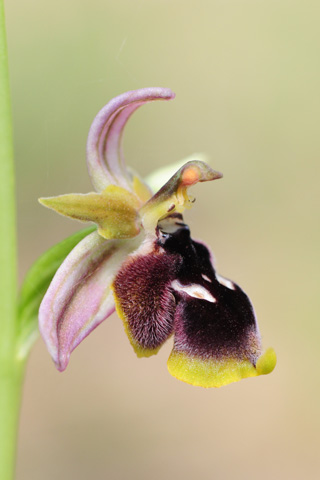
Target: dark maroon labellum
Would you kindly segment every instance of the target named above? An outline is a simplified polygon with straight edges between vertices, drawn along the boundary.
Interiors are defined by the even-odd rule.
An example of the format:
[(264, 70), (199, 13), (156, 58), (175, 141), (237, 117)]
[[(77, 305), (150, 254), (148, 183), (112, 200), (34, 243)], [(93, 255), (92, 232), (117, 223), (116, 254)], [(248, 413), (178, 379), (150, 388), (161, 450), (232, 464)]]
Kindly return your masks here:
[(191, 239), (189, 227), (183, 223), (182, 215), (174, 214), (158, 224), (156, 241), (151, 252), (146, 254), (133, 256), (121, 269), (114, 283), (114, 288), (134, 344), (143, 349), (151, 350), (159, 347), (174, 330), (175, 336), (174, 345), (175, 351), (203, 358), (216, 358), (231, 357), (237, 359), (248, 359), (254, 364), (260, 352), (260, 342), (253, 308), (246, 294), (234, 283), (217, 275), (214, 269), (209, 251), (205, 245)]

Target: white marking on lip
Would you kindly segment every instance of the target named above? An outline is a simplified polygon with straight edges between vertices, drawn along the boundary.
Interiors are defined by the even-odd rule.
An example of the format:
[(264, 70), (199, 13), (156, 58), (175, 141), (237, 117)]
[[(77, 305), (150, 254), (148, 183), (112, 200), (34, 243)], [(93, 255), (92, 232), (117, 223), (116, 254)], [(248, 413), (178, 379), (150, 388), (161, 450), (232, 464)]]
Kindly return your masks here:
[(212, 281), (209, 277), (204, 274), (201, 274), (202, 278), (207, 281), (211, 283), (212, 283)]
[[(174, 216), (170, 217), (170, 216), (162, 220), (158, 221), (158, 227), (161, 233), (164, 234), (173, 234), (177, 232), (179, 230), (183, 228), (187, 228), (187, 225), (184, 224), (182, 218), (181, 218)], [(173, 207), (174, 209), (175, 205), (170, 205), (169, 210)]]
[(174, 290), (178, 292), (183, 292), (188, 295), (194, 298), (195, 298), (208, 301), (212, 303), (216, 303), (217, 299), (211, 295), (209, 291), (201, 285), (197, 284), (182, 285), (178, 280), (174, 280), (171, 285)]
[(234, 283), (231, 281), (219, 275), (216, 275), (216, 277), (219, 283), (232, 290), (234, 290), (236, 289)]

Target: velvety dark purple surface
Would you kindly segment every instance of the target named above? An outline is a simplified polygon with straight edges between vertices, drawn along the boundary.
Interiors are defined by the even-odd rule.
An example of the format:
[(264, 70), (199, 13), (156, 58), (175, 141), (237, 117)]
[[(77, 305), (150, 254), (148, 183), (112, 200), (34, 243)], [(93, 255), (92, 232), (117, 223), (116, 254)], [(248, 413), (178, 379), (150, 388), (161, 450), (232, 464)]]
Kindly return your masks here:
[[(182, 216), (175, 214), (167, 231), (165, 223), (158, 230), (158, 234), (150, 253), (133, 257), (122, 267), (115, 280), (115, 292), (118, 298), (134, 339), (142, 348), (153, 349), (159, 347), (173, 331), (175, 335), (174, 350), (203, 358), (214, 358), (229, 357), (249, 360), (254, 364), (260, 352), (260, 340), (253, 309), (249, 299), (239, 286), (228, 280), (224, 282), (215, 272), (210, 253), (205, 245), (191, 239), (189, 227), (183, 223)], [(197, 298), (197, 289), (210, 299)], [(173, 281), (178, 281), (179, 288), (173, 288)]]

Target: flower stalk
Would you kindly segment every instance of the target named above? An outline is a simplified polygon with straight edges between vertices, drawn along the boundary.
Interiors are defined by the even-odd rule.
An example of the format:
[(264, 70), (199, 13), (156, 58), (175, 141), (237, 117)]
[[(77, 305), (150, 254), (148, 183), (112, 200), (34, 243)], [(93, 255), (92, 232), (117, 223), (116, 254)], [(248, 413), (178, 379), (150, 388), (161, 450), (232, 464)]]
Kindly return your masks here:
[(16, 445), (22, 385), (24, 374), (24, 361), (18, 361), (13, 358), (8, 358), (1, 367), (0, 372), (0, 461), (0, 476), (1, 480), (11, 480), (14, 478), (16, 451)]
[(16, 352), (17, 324), (16, 313), (17, 291), (16, 266), (16, 231), (15, 208), (14, 170), (12, 122), (10, 96), (7, 49), (3, 0), (0, 0), (0, 266), (0, 399), (0, 479), (5, 480), (13, 479), (14, 468), (16, 436), (20, 401), (21, 385), (23, 377), (24, 361), (17, 358)]

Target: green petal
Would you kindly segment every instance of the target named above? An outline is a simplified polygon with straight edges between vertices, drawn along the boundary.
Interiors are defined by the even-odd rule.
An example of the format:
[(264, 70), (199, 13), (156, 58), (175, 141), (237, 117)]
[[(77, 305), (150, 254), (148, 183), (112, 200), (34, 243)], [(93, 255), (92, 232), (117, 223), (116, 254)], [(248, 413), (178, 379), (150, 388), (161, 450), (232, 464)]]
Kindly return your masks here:
[(71, 194), (39, 199), (40, 203), (49, 208), (65, 216), (82, 221), (95, 222), (98, 227), (98, 233), (103, 237), (107, 239), (117, 239), (132, 238), (139, 234), (141, 228), (141, 224), (138, 212), (140, 202), (136, 196), (125, 189), (114, 185), (110, 185), (101, 193), (77, 194)]

